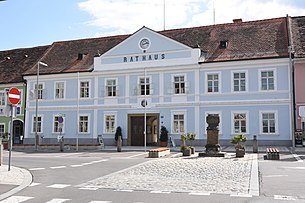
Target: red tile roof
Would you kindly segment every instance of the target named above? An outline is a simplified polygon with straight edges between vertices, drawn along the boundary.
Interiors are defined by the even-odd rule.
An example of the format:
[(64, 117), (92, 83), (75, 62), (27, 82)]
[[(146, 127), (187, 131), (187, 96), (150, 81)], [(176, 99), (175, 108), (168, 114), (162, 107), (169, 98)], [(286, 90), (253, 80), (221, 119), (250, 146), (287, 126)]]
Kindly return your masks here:
[[(191, 47), (200, 47), (202, 51), (207, 52), (207, 57), (205, 62), (213, 62), (239, 60), (255, 59), (288, 57), (288, 39), (286, 21), (286, 17), (271, 19), (257, 21), (241, 22), (197, 27), (160, 31), (159, 33)], [(103, 54), (132, 35), (121, 35), (119, 36), (113, 36), (97, 38), (57, 42), (53, 43), (52, 46), (41, 60), (48, 64), (48, 67), (44, 67), (40, 70), (42, 74), (93, 71), (93, 58), (98, 54)], [(25, 75), (31, 75), (36, 74), (36, 66), (26, 72)], [(220, 41), (228, 41), (228, 48), (220, 48)], [(78, 60), (78, 53), (88, 54), (82, 60)]]
[(292, 17), (290, 22), (291, 22), (292, 41), (292, 46), (295, 53), (294, 52), (294, 57), (297, 58), (305, 58), (305, 16), (302, 16), (298, 17)]
[(34, 65), (50, 46), (41, 46), (32, 48), (17, 49), (2, 51), (0, 51), (0, 84), (15, 83), (19, 83), (24, 81), (23, 78), (23, 73), (34, 66)]

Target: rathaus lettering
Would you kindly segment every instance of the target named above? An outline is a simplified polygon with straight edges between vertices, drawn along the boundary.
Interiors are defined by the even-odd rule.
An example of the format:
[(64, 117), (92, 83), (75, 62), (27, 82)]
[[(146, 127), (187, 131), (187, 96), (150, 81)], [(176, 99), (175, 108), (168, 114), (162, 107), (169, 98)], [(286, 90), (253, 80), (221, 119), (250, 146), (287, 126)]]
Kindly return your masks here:
[(165, 54), (155, 54), (151, 55), (143, 55), (137, 56), (123, 57), (123, 62), (136, 62), (145, 61), (160, 60), (165, 59)]

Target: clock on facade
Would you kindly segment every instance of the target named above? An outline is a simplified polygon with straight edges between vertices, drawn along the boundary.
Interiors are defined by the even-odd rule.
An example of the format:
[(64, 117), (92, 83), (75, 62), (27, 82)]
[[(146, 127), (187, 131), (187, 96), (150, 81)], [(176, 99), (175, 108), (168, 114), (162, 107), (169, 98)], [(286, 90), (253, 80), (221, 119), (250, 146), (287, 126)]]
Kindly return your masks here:
[(141, 49), (145, 50), (149, 48), (150, 44), (150, 40), (148, 38), (144, 38), (140, 40), (139, 44)]

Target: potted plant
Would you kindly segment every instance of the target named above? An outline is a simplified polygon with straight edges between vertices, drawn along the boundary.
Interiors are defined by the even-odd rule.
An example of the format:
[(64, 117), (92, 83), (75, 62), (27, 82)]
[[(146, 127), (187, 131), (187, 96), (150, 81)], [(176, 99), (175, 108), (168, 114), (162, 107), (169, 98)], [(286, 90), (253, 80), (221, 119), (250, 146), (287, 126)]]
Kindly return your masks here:
[(166, 147), (168, 144), (168, 131), (165, 126), (161, 126), (160, 139), (159, 137), (160, 142), (160, 146), (162, 147)]
[(2, 135), (2, 139), (3, 149), (8, 149), (8, 141), (9, 143), (8, 136), (8, 132), (6, 132)]
[(181, 137), (181, 151), (183, 154), (183, 156), (190, 156), (192, 153), (192, 148), (188, 146), (187, 147), (186, 141), (189, 139), (188, 134), (182, 134)]
[(244, 157), (245, 153), (245, 147), (243, 143), (247, 140), (247, 138), (244, 134), (240, 133), (242, 134), (238, 134), (232, 137), (231, 142), (231, 143), (235, 145), (236, 155), (236, 157)]
[(191, 150), (191, 153), (194, 154), (195, 152), (195, 148), (193, 144), (194, 139), (195, 141), (196, 134), (194, 133), (187, 133), (187, 140), (190, 140), (191, 142), (191, 146), (189, 146)]
[(117, 152), (121, 152), (122, 144), (122, 130), (120, 126), (119, 125), (116, 129), (115, 135), (115, 139), (117, 144)]

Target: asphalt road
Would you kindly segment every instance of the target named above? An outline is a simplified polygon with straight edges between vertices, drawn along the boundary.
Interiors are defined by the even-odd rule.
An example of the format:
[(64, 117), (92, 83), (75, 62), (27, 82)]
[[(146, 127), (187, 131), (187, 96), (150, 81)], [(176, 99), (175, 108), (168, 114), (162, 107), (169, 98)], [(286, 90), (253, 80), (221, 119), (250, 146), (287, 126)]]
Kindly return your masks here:
[(161, 191), (138, 191), (126, 190), (122, 191), (114, 189), (81, 188), (81, 184), (85, 183), (89, 181), (136, 165), (147, 161), (151, 161), (144, 152), (83, 152), (77, 153), (73, 152), (55, 153), (31, 153), (13, 152), (12, 163), (15, 166), (26, 168), (33, 174), (33, 182), (31, 186), (10, 197), (11, 202), (40, 203), (46, 202), (51, 203), (71, 202), (82, 203), (138, 203), (173, 202), (177, 203), (192, 202), (292, 202), (305, 202), (305, 155), (301, 155), (296, 157), (291, 154), (281, 154), (281, 161), (263, 160), (263, 154), (259, 155), (260, 197), (237, 197), (224, 194), (198, 194), (194, 195), (186, 193), (165, 193)]

